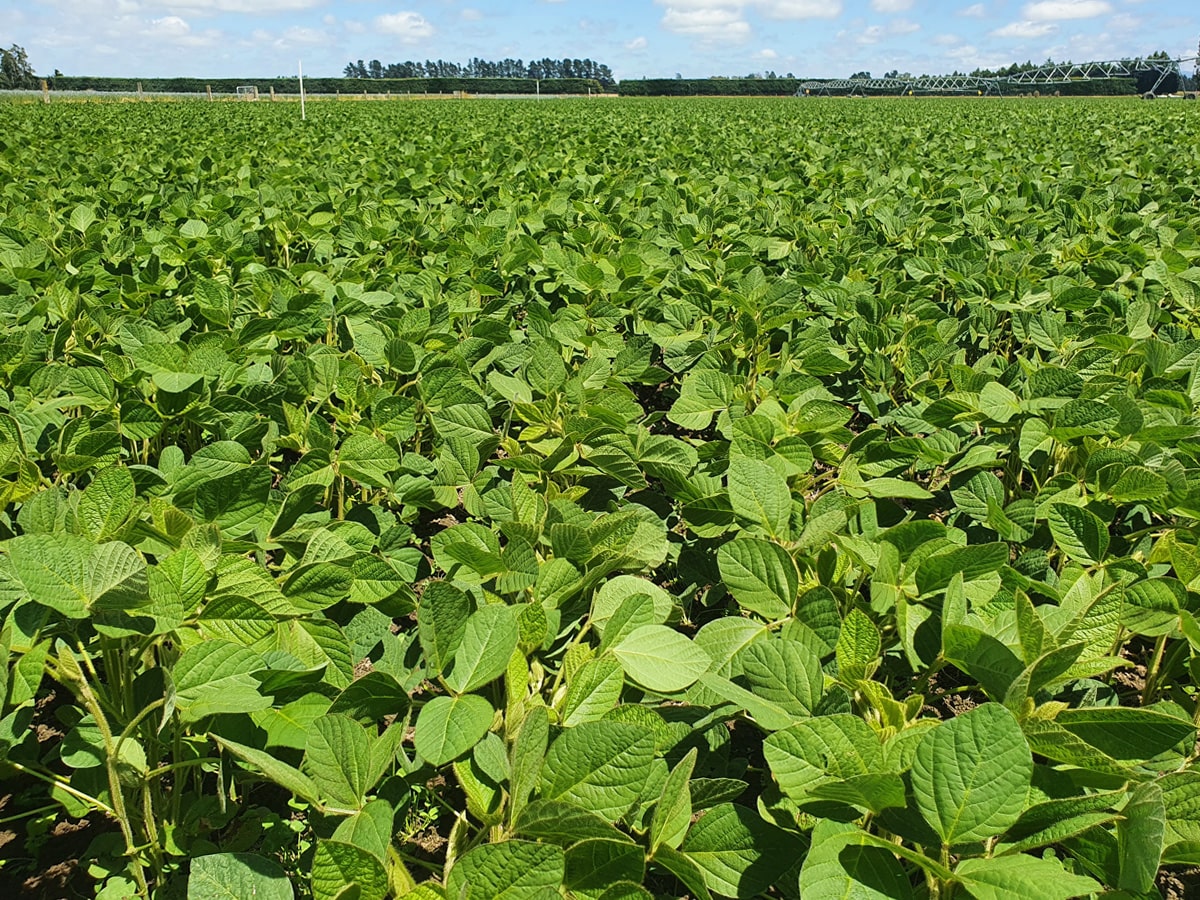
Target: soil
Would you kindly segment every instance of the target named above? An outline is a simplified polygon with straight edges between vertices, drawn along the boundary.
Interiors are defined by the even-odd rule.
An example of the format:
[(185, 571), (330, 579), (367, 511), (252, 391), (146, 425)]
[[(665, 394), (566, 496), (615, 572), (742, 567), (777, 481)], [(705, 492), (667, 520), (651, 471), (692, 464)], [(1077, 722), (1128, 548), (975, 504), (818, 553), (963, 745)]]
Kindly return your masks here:
[(102, 833), (115, 830), (116, 825), (99, 814), (78, 820), (62, 819), (53, 826), (34, 856), (28, 856), (22, 832), (7, 830), (0, 832), (0, 857), (6, 861), (0, 871), (0, 897), (27, 897), (33, 900), (61, 900), (95, 896), (96, 884), (80, 863), (93, 840)]
[(940, 719), (947, 720), (967, 713), (986, 702), (986, 697), (969, 677), (954, 667), (947, 666), (933, 675), (925, 692), (927, 702), (922, 711), (931, 712)]
[(1160, 871), (1157, 881), (1157, 887), (1165, 900), (1186, 900), (1200, 896), (1200, 867), (1190, 867), (1182, 870), (1168, 870)]

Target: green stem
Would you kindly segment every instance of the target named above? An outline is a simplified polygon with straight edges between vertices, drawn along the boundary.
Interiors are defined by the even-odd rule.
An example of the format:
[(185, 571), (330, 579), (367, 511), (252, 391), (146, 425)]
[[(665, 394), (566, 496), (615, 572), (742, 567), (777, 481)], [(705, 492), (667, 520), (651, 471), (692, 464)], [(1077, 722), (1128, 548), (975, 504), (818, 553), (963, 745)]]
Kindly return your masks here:
[(0, 825), (6, 824), (37, 815), (44, 812), (55, 811), (59, 809), (59, 804), (54, 803), (40, 807), (0, 819)]
[(94, 807), (109, 816), (115, 816), (114, 810), (97, 798), (80, 791), (67, 783), (55, 777), (27, 767), (19, 763), (9, 760), (7, 765), (23, 773), (31, 776), (61, 790)]
[(1149, 705), (1156, 690), (1159, 672), (1161, 666), (1167, 639), (1165, 634), (1159, 636), (1156, 641), (1154, 655), (1147, 671), (1141, 702), (1143, 706)]
[(80, 701), (93, 717), (100, 733), (105, 750), (105, 764), (114, 814), (120, 826), (126, 845), (126, 854), (129, 858), (129, 865), (138, 888), (139, 895), (149, 900), (150, 894), (143, 865), (138, 857), (131, 819), (127, 810), (119, 773), (115, 742), (106, 716), (86, 679), (81, 677), (76, 686)]

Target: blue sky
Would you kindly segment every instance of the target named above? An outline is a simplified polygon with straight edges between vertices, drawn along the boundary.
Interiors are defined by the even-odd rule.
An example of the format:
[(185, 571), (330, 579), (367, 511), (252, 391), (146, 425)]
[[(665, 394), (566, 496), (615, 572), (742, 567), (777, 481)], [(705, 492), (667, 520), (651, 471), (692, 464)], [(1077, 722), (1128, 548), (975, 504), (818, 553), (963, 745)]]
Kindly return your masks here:
[(1131, 0), (678, 0), (181, 0), (0, 0), (0, 44), (22, 44), (39, 73), (129, 76), (268, 76), (293, 72), (301, 58), (307, 75), (337, 75), (349, 59), (396, 61), (431, 58), (586, 57), (611, 65), (618, 78), (729, 75), (771, 71), (808, 76), (844, 76), (858, 70), (940, 73), (1049, 57), (1079, 61), (1145, 54), (1163, 48), (1177, 55), (1194, 55), (1200, 31), (1200, 9), (1190, 0), (1171, 4)]

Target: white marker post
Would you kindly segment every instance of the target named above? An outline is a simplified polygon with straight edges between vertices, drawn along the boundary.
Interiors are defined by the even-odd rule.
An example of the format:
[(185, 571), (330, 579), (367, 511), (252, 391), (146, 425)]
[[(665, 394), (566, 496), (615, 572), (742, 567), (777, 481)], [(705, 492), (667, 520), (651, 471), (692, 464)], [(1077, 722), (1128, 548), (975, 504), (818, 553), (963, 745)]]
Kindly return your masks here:
[(302, 65), (302, 61), (298, 61), (298, 71), (300, 98), (301, 110), (301, 115), (302, 121), (306, 120), (305, 99), (305, 94), (303, 82)]

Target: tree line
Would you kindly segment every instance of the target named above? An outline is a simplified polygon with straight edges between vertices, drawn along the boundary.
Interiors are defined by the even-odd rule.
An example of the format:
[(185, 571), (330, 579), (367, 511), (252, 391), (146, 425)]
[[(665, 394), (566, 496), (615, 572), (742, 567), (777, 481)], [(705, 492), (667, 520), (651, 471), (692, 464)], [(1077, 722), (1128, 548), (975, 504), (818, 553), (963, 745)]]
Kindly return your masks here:
[(386, 64), (376, 59), (365, 62), (361, 59), (347, 63), (343, 73), (346, 78), (373, 79), (396, 78), (498, 78), (544, 80), (553, 79), (588, 79), (597, 81), (606, 88), (614, 86), (616, 82), (610, 66), (587, 59), (557, 59), (545, 58), (526, 62), (520, 59), (507, 58), (497, 61), (474, 58), (464, 64), (442, 60), (409, 61)]
[(0, 48), (0, 89), (20, 89), (37, 87), (38, 81), (36, 74), (31, 66), (25, 49), (15, 44), (7, 49)]

